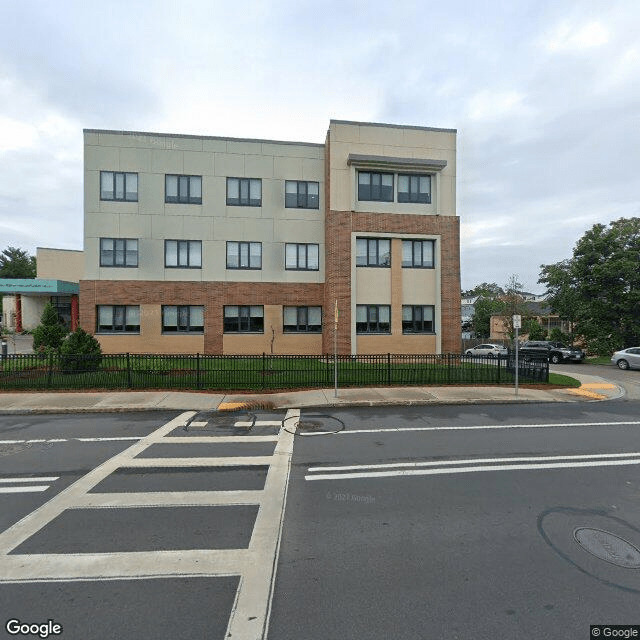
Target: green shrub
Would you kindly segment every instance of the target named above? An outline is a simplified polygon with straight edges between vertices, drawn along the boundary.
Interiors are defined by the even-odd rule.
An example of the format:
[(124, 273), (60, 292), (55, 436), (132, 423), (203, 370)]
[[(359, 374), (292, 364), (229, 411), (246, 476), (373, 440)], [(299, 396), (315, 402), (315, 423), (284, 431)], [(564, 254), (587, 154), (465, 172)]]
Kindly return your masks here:
[(67, 332), (66, 328), (60, 324), (57, 312), (50, 302), (45, 305), (41, 318), (40, 324), (33, 331), (33, 346), (34, 350), (43, 354), (47, 348), (55, 350), (59, 349)]
[(92, 336), (86, 333), (82, 328), (78, 328), (65, 339), (60, 348), (61, 358), (61, 367), (64, 372), (71, 372), (95, 370), (99, 367), (102, 359), (101, 347), (98, 341)]

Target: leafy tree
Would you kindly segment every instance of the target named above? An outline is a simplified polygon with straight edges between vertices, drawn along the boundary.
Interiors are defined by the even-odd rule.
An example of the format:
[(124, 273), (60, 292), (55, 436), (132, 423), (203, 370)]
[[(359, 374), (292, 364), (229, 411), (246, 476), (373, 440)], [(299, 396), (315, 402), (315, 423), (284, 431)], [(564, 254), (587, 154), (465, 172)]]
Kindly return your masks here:
[(496, 283), (489, 283), (483, 282), (472, 289), (462, 292), (463, 297), (474, 297), (497, 298), (505, 293), (503, 289)]
[(26, 251), (13, 247), (9, 247), (0, 252), (0, 278), (28, 279), (36, 277), (36, 258), (29, 255)]
[(88, 334), (81, 328), (77, 328), (75, 331), (68, 335), (60, 347), (61, 359), (61, 367), (64, 372), (70, 372), (92, 370), (97, 369), (100, 364), (102, 357), (101, 347), (98, 341), (92, 336)]
[(521, 334), (527, 334), (529, 340), (546, 340), (546, 331), (542, 325), (533, 318), (527, 318), (522, 320), (522, 327)]
[(475, 304), (475, 310), (472, 322), (473, 331), (476, 337), (480, 339), (488, 339), (490, 335), (490, 320), (492, 315), (503, 314), (505, 306), (504, 301), (495, 298), (485, 297), (480, 297)]
[(552, 265), (543, 265), (539, 282), (546, 284), (552, 309), (564, 316), (575, 321), (575, 333), (584, 337), (589, 350), (604, 356), (619, 348), (640, 344), (640, 217), (612, 221), (609, 225), (596, 224), (576, 243), (572, 258)]
[(515, 337), (515, 330), (513, 326), (513, 315), (519, 315), (523, 316), (527, 314), (527, 307), (521, 293), (522, 285), (517, 274), (512, 274), (508, 280), (503, 298), (504, 305), (502, 313), (502, 320), (505, 331), (512, 341)]
[(44, 353), (48, 349), (58, 350), (67, 332), (65, 328), (60, 324), (57, 312), (50, 302), (46, 304), (42, 314), (40, 324), (33, 330), (33, 343), (34, 349)]

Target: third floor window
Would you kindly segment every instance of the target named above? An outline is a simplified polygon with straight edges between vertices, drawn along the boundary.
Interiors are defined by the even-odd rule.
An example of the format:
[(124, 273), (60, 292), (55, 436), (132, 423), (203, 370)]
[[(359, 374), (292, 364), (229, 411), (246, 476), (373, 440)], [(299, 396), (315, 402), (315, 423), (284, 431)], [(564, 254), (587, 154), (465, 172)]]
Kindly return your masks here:
[(129, 201), (134, 202), (138, 200), (138, 173), (132, 173), (100, 171), (100, 199), (108, 201)]
[(390, 239), (368, 238), (356, 238), (356, 266), (361, 267), (390, 267), (391, 261), (391, 244)]
[(100, 267), (138, 267), (138, 239), (100, 238)]
[(285, 208), (298, 208), (319, 209), (319, 182), (295, 181), (285, 181)]
[(202, 268), (202, 242), (189, 240), (165, 240), (165, 267), (170, 268)]
[(422, 203), (431, 204), (431, 175), (404, 175), (400, 174), (398, 177), (398, 203)]
[(165, 203), (194, 204), (202, 204), (202, 176), (175, 175), (165, 175)]
[(394, 178), (393, 174), (389, 173), (367, 172), (361, 171), (358, 174), (358, 200), (363, 201), (374, 201), (393, 202), (394, 198)]
[(257, 207), (261, 206), (261, 179), (239, 178), (227, 178), (227, 192), (226, 203), (230, 206), (253, 206)]
[(304, 244), (286, 243), (285, 248), (285, 270), (313, 270), (317, 271), (319, 268), (319, 244)]
[(262, 268), (262, 243), (258, 242), (242, 242), (228, 241), (226, 244), (226, 269), (253, 269), (258, 270)]

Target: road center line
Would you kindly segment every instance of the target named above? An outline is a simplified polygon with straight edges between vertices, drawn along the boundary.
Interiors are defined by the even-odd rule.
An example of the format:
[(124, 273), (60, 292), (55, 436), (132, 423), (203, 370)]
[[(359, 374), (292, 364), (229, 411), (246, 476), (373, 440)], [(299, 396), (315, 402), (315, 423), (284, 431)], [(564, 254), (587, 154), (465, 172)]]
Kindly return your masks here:
[(327, 480), (364, 479), (406, 476), (439, 475), (494, 471), (535, 470), (569, 468), (615, 466), (640, 464), (640, 458), (635, 459), (580, 461), (561, 463), (525, 464), (467, 467), (446, 467), (434, 469), (400, 469), (392, 471), (384, 471), (355, 473), (341, 473), (308, 475), (304, 479), (308, 481)]
[(601, 454), (573, 455), (542, 456), (483, 458), (477, 458), (454, 460), (397, 463), (364, 465), (356, 465), (329, 467), (310, 467), (307, 472), (349, 471), (372, 469), (392, 469), (428, 467), (447, 467), (453, 465), (466, 465), (514, 462), (541, 462), (565, 460), (584, 460), (640, 457), (640, 452), (631, 452), (627, 453)]
[(367, 429), (345, 430), (337, 432), (305, 432), (305, 436), (326, 435), (350, 435), (372, 433), (382, 433), (432, 431), (452, 431), (504, 429), (545, 428), (574, 427), (617, 426), (621, 426), (640, 425), (640, 421), (622, 421), (620, 422), (601, 422), (579, 423), (558, 423), (526, 424), (492, 425), (452, 426), (410, 427), (400, 427)]

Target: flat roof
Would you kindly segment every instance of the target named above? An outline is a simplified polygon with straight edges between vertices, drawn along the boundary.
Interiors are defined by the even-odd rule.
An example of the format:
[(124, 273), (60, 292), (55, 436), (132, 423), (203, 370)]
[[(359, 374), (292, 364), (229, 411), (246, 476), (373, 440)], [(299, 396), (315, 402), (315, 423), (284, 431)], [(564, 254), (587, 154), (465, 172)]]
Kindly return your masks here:
[(150, 136), (172, 138), (195, 139), (213, 140), (237, 142), (249, 142), (265, 144), (275, 144), (305, 146), (324, 148), (325, 143), (318, 143), (291, 141), (273, 140), (265, 139), (243, 138), (189, 134), (166, 133), (156, 132), (96, 129), (84, 128), (83, 133), (108, 134), (112, 134), (130, 136)]
[(331, 119), (329, 123), (359, 126), (368, 126), (389, 128), (412, 129), (425, 131), (457, 133), (457, 129), (443, 128), (432, 127), (402, 124), (397, 124), (373, 122), (365, 122)]

